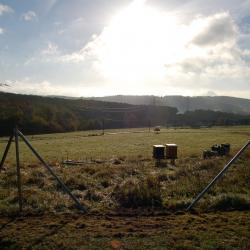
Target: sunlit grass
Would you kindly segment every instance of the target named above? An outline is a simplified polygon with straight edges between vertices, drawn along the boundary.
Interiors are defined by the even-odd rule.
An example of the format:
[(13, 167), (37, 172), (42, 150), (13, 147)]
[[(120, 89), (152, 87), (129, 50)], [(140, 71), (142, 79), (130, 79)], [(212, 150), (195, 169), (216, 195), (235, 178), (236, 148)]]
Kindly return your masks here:
[[(104, 136), (90, 136), (94, 134), (101, 134), (103, 131), (89, 131), (68, 133), (32, 136), (28, 137), (33, 145), (45, 159), (51, 162), (58, 162), (68, 157), (71, 159), (101, 158), (106, 159), (122, 156), (133, 157), (140, 155), (151, 158), (152, 154), (152, 145), (156, 144), (175, 143), (179, 145), (179, 158), (194, 156), (200, 156), (203, 149), (209, 148), (212, 144), (228, 142), (232, 145), (232, 151), (234, 152), (240, 148), (250, 137), (249, 131), (249, 127), (214, 127), (216, 128), (193, 129), (162, 129), (160, 133), (148, 132), (148, 128), (124, 130), (106, 130)], [(37, 161), (32, 155), (25, 145), (21, 141), (20, 149), (22, 162), (33, 163)], [(8, 138), (0, 138), (0, 152), (3, 152)], [(14, 151), (12, 147), (7, 161), (13, 164), (14, 158)], [(128, 134), (127, 132), (145, 131), (145, 132)], [(121, 134), (114, 134), (121, 132)]]
[[(3, 225), (7, 225), (0, 233), (0, 246), (4, 249), (30, 248), (41, 249), (82, 249), (110, 249), (112, 240), (117, 239), (125, 249), (249, 249), (249, 232), (250, 186), (250, 149), (237, 161), (225, 175), (200, 201), (195, 208), (194, 214), (184, 212), (195, 196), (202, 190), (249, 138), (249, 127), (229, 127), (227, 128), (195, 129), (162, 129), (161, 134), (149, 133), (147, 129), (140, 129), (141, 133), (123, 133), (128, 130), (106, 131), (105, 136), (93, 136), (101, 131), (90, 131), (73, 133), (29, 136), (30, 141), (77, 198), (88, 208), (89, 214), (83, 217), (77, 213), (78, 211), (69, 196), (63, 192), (60, 186), (21, 142), (21, 150), (23, 202), (23, 217), (12, 222), (8, 222), (18, 214), (18, 203), (14, 147), (12, 147), (5, 166), (5, 170), (0, 173), (0, 220)], [(160, 167), (156, 167), (152, 155), (152, 144), (172, 143), (178, 143), (178, 157), (175, 167), (164, 161)], [(232, 149), (231, 156), (202, 160), (202, 149), (210, 148), (213, 143), (231, 143)], [(70, 159), (87, 161), (81, 166), (66, 166), (60, 162), (68, 157)], [(0, 146), (2, 152), (8, 138), (1, 138)], [(138, 129), (132, 129), (128, 132), (136, 132)], [(223, 234), (223, 242), (220, 241)]]
[[(201, 158), (202, 150), (208, 148), (215, 143), (231, 143), (233, 155), (248, 139), (248, 127), (226, 127), (224, 128), (198, 129), (162, 129), (158, 135), (145, 129), (118, 130), (106, 131), (105, 136), (92, 136), (92, 131), (72, 133), (33, 136), (29, 137), (30, 141), (39, 152), (52, 166), (54, 170), (79, 199), (84, 204), (91, 210), (105, 211), (118, 209), (124, 207), (150, 207), (154, 209), (162, 209), (171, 211), (184, 210), (191, 201), (223, 167), (230, 157), (214, 158), (206, 161)], [(23, 143), (21, 143), (22, 178), (24, 199), (24, 206), (27, 211), (39, 212), (58, 211), (71, 211), (74, 206), (68, 196), (62, 192), (60, 186), (38, 162), (27, 149)], [(221, 209), (222, 204), (231, 204), (231, 209), (240, 209), (240, 204), (246, 209), (249, 203), (248, 199), (242, 199), (250, 193), (249, 183), (250, 175), (250, 170), (247, 168), (249, 149), (243, 158), (212, 188), (199, 205), (200, 209), (207, 211), (211, 209)], [(5, 213), (17, 209), (17, 197), (13, 146), (6, 164), (6, 170), (0, 174), (0, 212)], [(164, 163), (165, 167), (157, 168), (152, 157), (152, 144), (177, 143), (179, 154), (175, 167)], [(64, 166), (61, 161), (66, 158), (77, 160), (87, 160), (83, 166)], [(1, 147), (4, 148), (4, 138), (2, 138)], [(99, 163), (91, 162), (91, 159), (100, 161)], [(154, 180), (152, 183), (147, 180)], [(8, 210), (8, 206), (13, 208)]]

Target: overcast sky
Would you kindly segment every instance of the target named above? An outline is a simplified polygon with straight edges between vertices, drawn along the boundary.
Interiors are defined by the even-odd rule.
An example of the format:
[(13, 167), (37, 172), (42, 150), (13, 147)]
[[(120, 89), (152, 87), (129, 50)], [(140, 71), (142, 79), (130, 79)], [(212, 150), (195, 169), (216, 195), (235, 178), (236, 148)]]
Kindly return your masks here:
[(48, 95), (89, 96), (100, 96), (120, 94), (142, 95), (146, 94), (161, 95), (224, 95), (250, 98), (250, 0), (89, 0), (0, 0), (0, 82), (11, 86), (0, 86), (0, 90), (19, 93)]

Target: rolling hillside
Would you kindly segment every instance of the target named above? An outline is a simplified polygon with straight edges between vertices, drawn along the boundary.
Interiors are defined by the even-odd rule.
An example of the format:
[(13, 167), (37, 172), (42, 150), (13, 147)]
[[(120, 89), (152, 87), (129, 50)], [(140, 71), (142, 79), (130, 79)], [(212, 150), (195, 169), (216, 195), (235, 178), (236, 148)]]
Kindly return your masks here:
[(152, 96), (136, 96), (116, 95), (118, 96), (96, 97), (91, 99), (95, 100), (108, 101), (122, 103), (126, 103), (136, 105), (156, 105), (165, 106), (176, 107), (181, 114), (187, 111), (201, 110), (208, 110), (226, 112), (238, 114), (250, 114), (250, 99), (236, 98), (235, 97), (217, 96), (212, 97), (208, 96), (187, 97), (181, 96), (166, 96), (162, 97)]
[[(155, 98), (157, 106), (152, 104), (143, 102), (150, 105), (133, 105), (124, 103), (117, 103), (113, 102), (82, 99), (69, 99), (61, 98), (11, 94), (2, 92), (0, 95), (0, 135), (9, 135), (16, 124), (26, 133), (30, 134), (63, 132), (85, 130), (90, 130), (116, 128), (130, 128), (154, 126), (158, 125), (165, 126), (196, 126), (231, 125), (245, 125), (250, 124), (250, 115), (236, 114), (217, 111), (202, 110), (188, 111), (183, 114), (178, 113), (177, 107), (160, 106), (159, 99)], [(137, 101), (143, 100), (141, 96)]]
[(177, 108), (167, 107), (160, 107), (140, 105), (134, 105), (105, 102), (89, 100), (57, 98), (26, 95), (20, 95), (0, 92), (0, 134), (3, 135), (11, 133), (11, 131), (16, 124), (26, 133), (48, 133), (95, 129), (110, 128), (144, 127), (148, 125), (150, 120), (151, 125), (163, 125), (175, 118), (177, 112)]

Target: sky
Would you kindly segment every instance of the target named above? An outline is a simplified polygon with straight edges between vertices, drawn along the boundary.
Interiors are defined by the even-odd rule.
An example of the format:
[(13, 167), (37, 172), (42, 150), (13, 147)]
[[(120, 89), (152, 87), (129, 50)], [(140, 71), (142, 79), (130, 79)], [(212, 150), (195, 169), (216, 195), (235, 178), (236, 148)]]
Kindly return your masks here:
[(156, 95), (160, 96), (171, 95), (195, 96), (200, 95), (218, 95), (250, 98), (250, 0), (89, 0), (0, 0), (0, 84), (0, 91), (40, 95), (89, 96), (102, 96), (122, 94), (127, 95)]

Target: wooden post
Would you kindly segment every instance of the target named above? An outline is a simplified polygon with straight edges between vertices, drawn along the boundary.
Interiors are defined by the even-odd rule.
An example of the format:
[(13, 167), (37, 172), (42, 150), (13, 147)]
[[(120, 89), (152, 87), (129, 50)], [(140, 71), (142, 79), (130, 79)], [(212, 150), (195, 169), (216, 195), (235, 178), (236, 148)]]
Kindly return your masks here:
[(148, 124), (148, 131), (151, 132), (151, 121), (149, 119)]
[(14, 129), (15, 140), (16, 154), (16, 162), (17, 178), (18, 195), (19, 207), (19, 211), (21, 214), (22, 210), (22, 198), (21, 181), (21, 173), (20, 169), (19, 154), (19, 138), (17, 130), (17, 129), (18, 128)]
[(3, 156), (3, 157), (0, 164), (0, 172), (1, 170), (2, 169), (5, 162), (5, 160), (7, 156), (8, 152), (12, 142), (14, 135), (11, 135), (10, 137), (4, 153)]
[(104, 123), (104, 119), (102, 119), (102, 133), (104, 136), (105, 130)]

